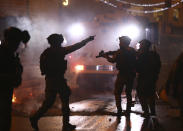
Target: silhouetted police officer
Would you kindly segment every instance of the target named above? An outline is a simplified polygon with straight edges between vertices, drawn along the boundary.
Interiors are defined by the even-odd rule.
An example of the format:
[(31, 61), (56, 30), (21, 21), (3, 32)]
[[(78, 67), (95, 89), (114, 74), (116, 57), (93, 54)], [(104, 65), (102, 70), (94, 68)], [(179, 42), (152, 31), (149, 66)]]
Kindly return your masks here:
[(166, 91), (167, 95), (171, 96), (176, 99), (180, 107), (180, 113), (182, 114), (180, 114), (183, 121), (183, 79), (182, 81), (183, 75), (183, 53), (181, 53), (177, 58), (172, 67), (169, 74), (168, 78), (166, 82)]
[(0, 130), (3, 131), (9, 131), (11, 126), (11, 121), (12, 101), (13, 89), (17, 87), (21, 84), (22, 78), (21, 78), (23, 70), (18, 54), (16, 52), (21, 42), (26, 43), (29, 41), (30, 37), (30, 36), (27, 31), (22, 31), (19, 29), (15, 27), (10, 27), (4, 30), (4, 39), (1, 45), (0, 46), (0, 62), (1, 60), (0, 67), (0, 113)]
[[(140, 48), (138, 51), (137, 59), (136, 70), (138, 74), (137, 81), (138, 82), (137, 89), (138, 96), (143, 110), (144, 112), (143, 116), (147, 117), (150, 115), (156, 115), (155, 106), (156, 87), (156, 81), (158, 80), (158, 76), (160, 71), (161, 65), (160, 57), (158, 53), (156, 51), (152, 51), (150, 50), (151, 44), (151, 42), (145, 39), (141, 41), (140, 42)], [(149, 111), (150, 109), (150, 113)]]
[(113, 53), (104, 55), (104, 56), (108, 61), (112, 63), (116, 63), (116, 67), (119, 71), (119, 73), (117, 75), (117, 80), (116, 78), (114, 93), (116, 102), (117, 110), (117, 114), (120, 115), (122, 114), (121, 99), (121, 94), (123, 90), (124, 86), (126, 86), (126, 88), (127, 104), (126, 113), (128, 116), (131, 110), (132, 100), (132, 96), (131, 94), (134, 80), (135, 76), (135, 66), (136, 56), (136, 52), (133, 48), (129, 47), (131, 40), (128, 36), (121, 36), (123, 37), (119, 37), (120, 44), (119, 42), (120, 49), (116, 50), (118, 51), (113, 51)]
[(62, 35), (60, 34), (52, 34), (47, 38), (49, 45), (50, 43), (50, 47), (48, 48), (41, 54), (40, 59), (40, 67), (42, 75), (45, 75), (46, 84), (45, 95), (45, 99), (42, 105), (39, 109), (30, 119), (31, 124), (34, 129), (38, 130), (38, 124), (37, 126), (38, 121), (43, 115), (53, 104), (55, 100), (57, 93), (58, 93), (62, 102), (63, 125), (62, 131), (63, 130), (72, 130), (76, 128), (76, 126), (69, 123), (69, 117), (70, 113), (69, 104), (69, 97), (71, 93), (70, 89), (65, 78), (64, 79), (64, 74), (67, 68), (67, 61), (64, 59), (66, 55), (74, 51), (79, 49), (84, 46), (89, 42), (93, 40), (94, 40), (94, 36), (91, 36), (80, 42), (70, 46), (64, 47), (61, 46), (62, 43), (64, 39)]

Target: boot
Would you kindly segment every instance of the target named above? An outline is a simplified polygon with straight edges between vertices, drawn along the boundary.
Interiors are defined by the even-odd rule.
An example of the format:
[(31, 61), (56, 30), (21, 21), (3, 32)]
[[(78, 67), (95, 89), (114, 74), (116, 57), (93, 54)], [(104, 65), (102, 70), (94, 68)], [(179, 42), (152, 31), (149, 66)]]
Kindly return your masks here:
[(118, 108), (117, 111), (117, 116), (119, 116), (123, 115), (123, 113), (121, 108)]
[(38, 125), (38, 119), (36, 119), (32, 117), (30, 117), (29, 120), (33, 129), (37, 131), (39, 130)]
[(71, 131), (75, 130), (76, 126), (77, 125), (73, 125), (69, 123), (65, 125), (63, 125), (62, 131)]

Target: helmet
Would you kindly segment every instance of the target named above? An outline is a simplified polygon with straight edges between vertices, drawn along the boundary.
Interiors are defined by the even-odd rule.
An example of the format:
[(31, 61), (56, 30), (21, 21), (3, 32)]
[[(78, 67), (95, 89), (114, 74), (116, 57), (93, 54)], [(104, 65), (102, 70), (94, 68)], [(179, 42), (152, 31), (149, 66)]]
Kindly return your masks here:
[(150, 48), (151, 44), (152, 44), (149, 40), (145, 39), (144, 39), (139, 42), (144, 48), (144, 46), (148, 48)]
[(123, 36), (119, 37), (120, 42), (124, 42), (125, 44), (129, 45), (131, 41), (131, 40), (132, 39), (127, 36)]
[(28, 31), (22, 31), (18, 28), (14, 27), (10, 27), (4, 30), (4, 42), (5, 40), (4, 45), (6, 45), (10, 50), (11, 48), (13, 52), (14, 51), (18, 49), (18, 47), (22, 41), (25, 45), (30, 39), (30, 36)]
[(22, 31), (19, 29), (15, 27), (10, 27), (4, 30), (4, 37), (6, 41), (11, 41), (20, 42), (22, 39)]
[(20, 43), (21, 41), (25, 44), (30, 40), (30, 36), (28, 31), (24, 30), (25, 31), (22, 31), (18, 28), (14, 27), (10, 27), (4, 30), (4, 37), (6, 41), (10, 41)]
[(22, 33), (22, 42), (25, 44), (29, 41), (31, 37), (30, 36), (28, 31), (24, 30)]
[(60, 46), (60, 45), (63, 41), (64, 39), (62, 34), (51, 34), (47, 39), (49, 44), (52, 46)]

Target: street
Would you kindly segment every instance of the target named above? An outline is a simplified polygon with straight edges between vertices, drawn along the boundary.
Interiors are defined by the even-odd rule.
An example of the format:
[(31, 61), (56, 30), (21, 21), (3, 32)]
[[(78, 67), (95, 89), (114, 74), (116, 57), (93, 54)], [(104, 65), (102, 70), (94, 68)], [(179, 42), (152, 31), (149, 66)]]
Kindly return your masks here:
[[(71, 112), (70, 117), (70, 123), (77, 126), (75, 131), (183, 131), (183, 0), (0, 0), (0, 86), (1, 90), (0, 99), (0, 110), (2, 114), (0, 121), (1, 125), (9, 124), (8, 120), (10, 115), (9, 109), (12, 105), (12, 112), (11, 131), (33, 131), (28, 118), (40, 108), (44, 100), (49, 102), (44, 105), (52, 104), (52, 99), (55, 102), (39, 121), (38, 124), (40, 131), (62, 131), (62, 116), (60, 99), (68, 100), (69, 95), (70, 108)], [(151, 109), (151, 113), (157, 115), (146, 118), (143, 117), (143, 112), (141, 106), (137, 97), (141, 98), (140, 94), (147, 97), (142, 97), (145, 101), (154, 102), (154, 94), (156, 90), (156, 114)], [(133, 105), (129, 116), (125, 115), (127, 101), (125, 94), (132, 88)], [(114, 94), (119, 96), (122, 88), (122, 111), (120, 118), (117, 114)], [(55, 100), (55, 93), (57, 90), (58, 95)], [(164, 93), (162, 98), (161, 96), (162, 91)], [(138, 95), (135, 93), (139, 90)]]
[[(77, 125), (76, 131), (149, 131), (153, 130), (160, 131), (182, 131), (183, 129), (182, 121), (172, 115), (173, 111), (175, 115), (175, 110), (171, 109), (168, 105), (163, 102), (159, 101), (157, 103), (157, 118), (153, 118), (145, 119), (141, 116), (142, 113), (140, 104), (135, 104), (130, 115), (130, 118), (123, 116), (120, 117), (122, 118), (117, 118), (116, 113), (116, 109), (114, 99), (112, 95), (108, 95), (104, 96), (97, 96), (90, 99), (88, 99), (70, 104), (71, 112), (70, 122), (73, 124)], [(39, 125), (40, 131), (60, 131), (62, 128), (62, 117), (60, 116), (44, 116), (46, 117), (42, 117), (39, 121)], [(13, 116), (12, 121), (12, 130), (10, 131), (32, 131), (32, 129), (30, 125), (28, 117)], [(122, 104), (123, 109), (125, 109), (126, 101), (124, 97)]]

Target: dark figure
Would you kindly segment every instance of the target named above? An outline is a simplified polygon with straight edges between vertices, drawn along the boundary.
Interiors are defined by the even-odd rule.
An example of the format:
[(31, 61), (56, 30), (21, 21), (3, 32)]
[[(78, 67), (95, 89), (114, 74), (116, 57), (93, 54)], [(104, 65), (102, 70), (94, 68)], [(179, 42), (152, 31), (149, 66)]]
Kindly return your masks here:
[[(113, 51), (109, 53), (104, 54), (103, 57), (107, 59), (108, 61), (112, 63), (116, 63), (116, 67), (119, 71), (117, 75), (117, 79), (116, 79), (114, 92), (116, 103), (117, 109), (117, 113), (119, 116), (122, 115), (121, 98), (121, 94), (123, 90), (124, 86), (126, 86), (126, 90), (125, 90), (127, 98), (127, 102), (126, 115), (129, 115), (131, 110), (132, 100), (132, 96), (131, 91), (132, 93), (133, 84), (135, 76), (135, 68), (136, 56), (136, 52), (133, 48), (129, 47), (131, 40), (128, 36), (121, 36), (123, 37), (119, 37), (120, 44), (119, 42), (120, 49), (116, 50), (118, 51)], [(100, 52), (99, 55), (101, 55)]]
[(169, 74), (168, 79), (166, 82), (166, 91), (167, 95), (173, 96), (173, 98), (175, 98), (177, 100), (180, 107), (181, 113), (180, 111), (182, 120), (183, 118), (183, 79), (182, 81), (183, 75), (183, 53), (181, 53), (178, 57), (173, 65)]
[(84, 46), (89, 42), (93, 40), (94, 40), (94, 36), (91, 36), (84, 40), (71, 46), (63, 47), (61, 45), (64, 39), (62, 35), (60, 34), (52, 34), (47, 38), (48, 42), (51, 46), (45, 50), (41, 55), (40, 58), (40, 67), (42, 75), (45, 75), (46, 84), (45, 95), (45, 99), (42, 105), (39, 109), (30, 119), (31, 124), (34, 129), (38, 130), (38, 121), (43, 115), (53, 104), (58, 93), (62, 102), (63, 125), (62, 131), (63, 130), (72, 130), (76, 128), (76, 126), (69, 123), (69, 117), (70, 113), (69, 104), (69, 97), (71, 94), (70, 88), (67, 84), (67, 82), (65, 78), (64, 79), (64, 74), (67, 68), (67, 61), (63, 59), (66, 57), (64, 56), (74, 51), (79, 49)]
[(12, 101), (13, 89), (18, 87), (21, 83), (22, 80), (21, 75), (22, 77), (23, 68), (20, 61), (18, 54), (16, 52), (21, 42), (26, 43), (29, 41), (30, 37), (30, 36), (27, 31), (22, 31), (19, 29), (15, 27), (11, 27), (4, 30), (4, 39), (1, 45), (0, 46), (0, 58), (1, 62), (0, 67), (0, 85), (1, 89), (0, 94), (0, 114), (1, 112), (0, 121), (0, 130), (3, 131), (9, 131), (11, 127), (11, 117), (12, 105)]
[(151, 42), (145, 39), (141, 41), (140, 42), (140, 49), (138, 50), (137, 61), (137, 66), (136, 70), (138, 74), (137, 81), (138, 82), (137, 87), (137, 93), (139, 98), (140, 104), (141, 102), (142, 109), (144, 112), (143, 116), (147, 117), (151, 114), (152, 115), (156, 115), (155, 107), (156, 89), (156, 81), (158, 80), (158, 76), (160, 71), (161, 65), (160, 57), (158, 53), (156, 51), (152, 51), (150, 50), (151, 44)]

